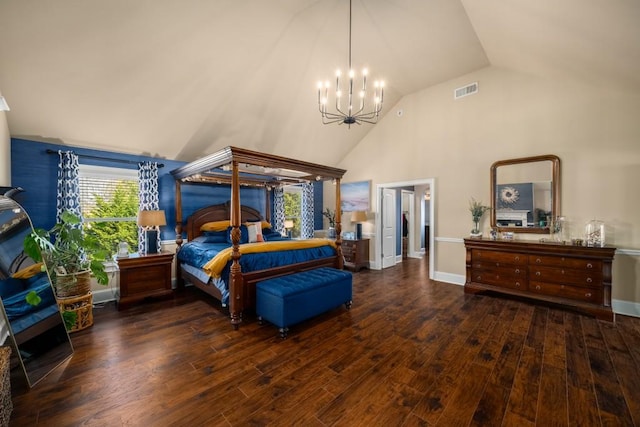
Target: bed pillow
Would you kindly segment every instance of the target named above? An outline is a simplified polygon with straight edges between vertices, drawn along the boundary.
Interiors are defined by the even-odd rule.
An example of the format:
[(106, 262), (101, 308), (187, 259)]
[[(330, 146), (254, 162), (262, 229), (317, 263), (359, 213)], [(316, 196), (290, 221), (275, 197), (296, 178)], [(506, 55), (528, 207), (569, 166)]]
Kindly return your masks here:
[(270, 222), (263, 220), (250, 220), (245, 223), (247, 225), (259, 223), (262, 229), (267, 228), (272, 228), (272, 226)]
[(263, 232), (263, 236), (265, 241), (276, 241), (283, 240), (283, 236), (278, 232), (275, 231), (271, 229), (264, 229)]
[(246, 225), (248, 232), (248, 239), (249, 243), (261, 242), (265, 241), (264, 240), (262, 233), (261, 224), (257, 222), (255, 223), (251, 223)]
[[(249, 238), (247, 226), (243, 224), (243, 225), (240, 226), (240, 233), (241, 231), (240, 240), (240, 244), (248, 243), (249, 242)], [(233, 227), (229, 226), (226, 233), (227, 242), (231, 244), (232, 244), (231, 233), (232, 228)]]
[(221, 231), (223, 232), (227, 230), (230, 225), (230, 221), (228, 220), (220, 220), (222, 221), (218, 221), (208, 222), (202, 225), (200, 228), (201, 231), (216, 231), (220, 232)]

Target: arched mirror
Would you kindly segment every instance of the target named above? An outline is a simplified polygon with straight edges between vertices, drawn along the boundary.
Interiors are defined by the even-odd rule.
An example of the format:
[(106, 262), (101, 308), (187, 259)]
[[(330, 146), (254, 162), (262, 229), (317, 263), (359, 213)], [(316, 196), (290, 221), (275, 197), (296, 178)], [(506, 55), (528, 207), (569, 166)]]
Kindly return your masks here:
[(33, 386), (72, 355), (73, 348), (65, 327), (54, 295), (49, 276), (23, 252), (23, 239), (33, 230), (29, 216), (17, 202), (5, 196), (0, 196), (0, 297), (2, 302), (1, 337), (5, 344), (9, 341), (17, 355), (29, 386)]
[(554, 155), (537, 156), (496, 161), (491, 167), (491, 226), (501, 231), (508, 231), (522, 233), (549, 233), (552, 219), (560, 215), (560, 159)]

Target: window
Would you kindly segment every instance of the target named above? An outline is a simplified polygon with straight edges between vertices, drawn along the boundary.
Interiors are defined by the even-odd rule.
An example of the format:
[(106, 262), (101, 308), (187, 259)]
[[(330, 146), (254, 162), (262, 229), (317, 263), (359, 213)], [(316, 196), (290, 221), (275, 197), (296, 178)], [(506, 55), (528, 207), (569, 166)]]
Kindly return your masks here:
[(138, 237), (137, 216), (139, 204), (138, 170), (88, 165), (79, 165), (80, 197), (84, 228), (85, 232), (95, 235), (101, 243), (103, 248), (113, 254), (117, 253), (117, 244), (123, 241), (127, 242), (130, 248), (136, 250), (138, 243)]
[[(285, 227), (292, 238), (301, 238), (302, 210), (302, 189), (300, 186), (292, 185), (283, 187), (284, 193), (285, 219)], [(291, 228), (286, 227), (291, 225)]]

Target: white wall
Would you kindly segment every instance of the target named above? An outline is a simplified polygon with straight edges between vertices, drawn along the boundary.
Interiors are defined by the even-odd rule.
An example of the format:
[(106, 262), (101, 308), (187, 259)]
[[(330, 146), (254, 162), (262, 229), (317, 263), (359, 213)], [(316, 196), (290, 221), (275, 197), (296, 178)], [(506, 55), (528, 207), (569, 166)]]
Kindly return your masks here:
[[(489, 172), (491, 164), (497, 160), (553, 153), (561, 158), (562, 166), (561, 194), (563, 215), (567, 217), (573, 235), (582, 235), (586, 222), (596, 217), (607, 223), (607, 243), (621, 248), (614, 262), (613, 299), (640, 304), (640, 200), (635, 187), (640, 180), (640, 94), (601, 86), (590, 86), (571, 80), (545, 80), (526, 74), (495, 67), (488, 67), (462, 77), (407, 96), (394, 106), (384, 106), (391, 110), (344, 160), (339, 166), (346, 169), (345, 181), (372, 180), (372, 189), (379, 183), (407, 181), (435, 177), (436, 229), (430, 228), (436, 237), (436, 271), (448, 277), (463, 279), (465, 272), (465, 256), (462, 238), (467, 236), (472, 225), (468, 202), (471, 197), (490, 204)], [(454, 88), (476, 81), (480, 84), (478, 93), (458, 100), (453, 99)], [(486, 233), (489, 227), (489, 215), (484, 216), (481, 226)], [(518, 238), (540, 239), (540, 235), (519, 235)], [(372, 207), (377, 206), (376, 194), (372, 194)], [(401, 116), (395, 113), (400, 109), (404, 110)]]

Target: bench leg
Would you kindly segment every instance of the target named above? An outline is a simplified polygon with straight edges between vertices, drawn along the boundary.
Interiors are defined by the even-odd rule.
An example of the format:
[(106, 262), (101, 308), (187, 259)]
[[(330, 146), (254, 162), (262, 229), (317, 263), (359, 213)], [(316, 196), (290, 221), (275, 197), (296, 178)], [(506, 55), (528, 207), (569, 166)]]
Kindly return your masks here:
[(280, 336), (282, 339), (286, 339), (287, 338), (287, 334), (289, 329), (285, 327), (286, 328), (279, 328)]
[(258, 318), (258, 323), (261, 325), (265, 324), (264, 323), (263, 319), (260, 315)]
[(352, 305), (352, 301), (349, 301), (345, 303), (346, 310), (347, 309), (349, 310), (350, 309)]

